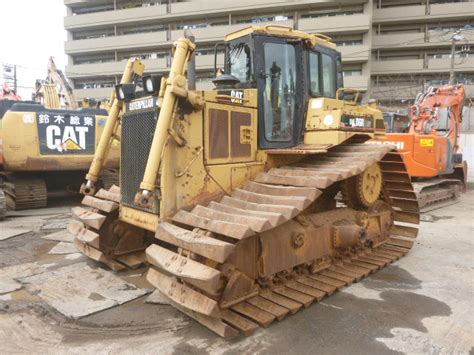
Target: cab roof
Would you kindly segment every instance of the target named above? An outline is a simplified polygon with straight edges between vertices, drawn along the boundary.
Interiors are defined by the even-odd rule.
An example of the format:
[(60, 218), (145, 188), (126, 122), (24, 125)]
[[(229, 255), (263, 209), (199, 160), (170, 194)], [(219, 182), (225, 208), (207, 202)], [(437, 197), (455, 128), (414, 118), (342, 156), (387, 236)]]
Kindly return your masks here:
[(321, 45), (332, 48), (336, 48), (336, 45), (332, 42), (330, 37), (320, 34), (309, 34), (305, 32), (292, 29), (291, 27), (279, 25), (270, 24), (263, 26), (250, 26), (237, 31), (231, 33), (225, 36), (224, 41), (227, 42), (253, 33), (264, 34), (274, 36), (292, 38), (296, 38), (301, 39), (307, 42), (313, 48), (317, 45)]

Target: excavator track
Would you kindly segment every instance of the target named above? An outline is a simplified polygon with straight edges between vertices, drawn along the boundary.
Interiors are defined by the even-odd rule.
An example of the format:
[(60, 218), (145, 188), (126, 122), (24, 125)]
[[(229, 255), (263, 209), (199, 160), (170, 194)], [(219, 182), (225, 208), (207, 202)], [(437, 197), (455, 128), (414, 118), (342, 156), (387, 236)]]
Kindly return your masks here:
[(455, 203), (460, 196), (463, 186), (462, 181), (455, 179), (434, 179), (424, 182), (413, 182), (414, 190), (417, 195), (421, 212), (425, 212)]
[(41, 178), (19, 177), (12, 175), (8, 175), (4, 183), (4, 189), (6, 204), (7, 207), (12, 210), (19, 210), (39, 208), (44, 208), (47, 204), (47, 189), (45, 180)]
[[(231, 196), (225, 196), (218, 202), (210, 202), (207, 207), (198, 205), (190, 211), (181, 210), (168, 222), (161, 223), (151, 243), (142, 241), (142, 245), (149, 245), (146, 251), (146, 260), (151, 266), (147, 273), (147, 280), (163, 294), (173, 306), (221, 336), (249, 335), (260, 327), (266, 327), (275, 321), (279, 321), (366, 277), (405, 256), (412, 247), (418, 231), (415, 226), (420, 220), (417, 199), (402, 157), (390, 147), (361, 144), (345, 144), (332, 149), (326, 154), (308, 158), (294, 165), (272, 169), (247, 182), (243, 188), (234, 190)], [(317, 241), (319, 231), (323, 234), (327, 232), (325, 220), (335, 220), (335, 230), (355, 230), (357, 235), (362, 230), (351, 220), (360, 213), (350, 208), (336, 208), (335, 197), (339, 183), (362, 173), (374, 164), (379, 164), (383, 176), (382, 207), (360, 212), (378, 222), (366, 228), (382, 233), (377, 241), (341, 249), (329, 256), (322, 256), (313, 262), (304, 259), (306, 252), (329, 243), (344, 245), (346, 233), (330, 233), (327, 242)], [(104, 230), (109, 218), (115, 218), (120, 196), (117, 186), (107, 190), (100, 190), (94, 197), (86, 196), (83, 203), (91, 209), (73, 208), (74, 219), (68, 228), (76, 237), (75, 243), (83, 253), (115, 270), (138, 265), (144, 261), (143, 250), (134, 250), (121, 256), (107, 255), (100, 239), (107, 239)], [(308, 238), (303, 230), (315, 224), (321, 223)], [(291, 264), (291, 268), (284, 268), (287, 262)], [(384, 211), (383, 206), (388, 206), (389, 211)], [(333, 206), (327, 201), (334, 200)]]
[[(148, 262), (152, 265), (146, 277), (175, 307), (221, 336), (249, 335), (259, 327), (267, 327), (273, 322), (284, 318), (383, 268), (407, 254), (412, 247), (418, 231), (413, 225), (419, 223), (418, 203), (402, 158), (399, 154), (387, 147), (375, 147), (362, 144), (341, 145), (316, 158), (304, 160), (298, 164), (271, 170), (262, 174), (219, 202), (212, 202), (206, 207), (198, 205), (190, 212), (181, 210), (172, 218), (172, 222), (160, 224), (155, 236), (158, 241), (146, 249)], [(298, 222), (304, 226), (306, 209), (310, 206), (317, 207), (319, 201), (324, 202), (325, 193), (336, 183), (359, 174), (375, 163), (380, 165), (383, 176), (383, 194), (391, 209), (390, 213), (392, 221), (383, 240), (375, 245), (351, 248), (311, 265), (305, 262), (283, 271), (277, 268), (271, 278), (259, 278), (255, 284), (249, 275), (253, 272), (244, 269), (250, 263), (253, 257), (244, 244), (257, 240), (261, 260), (268, 254), (268, 264), (259, 259), (258, 269), (270, 269), (281, 260), (300, 257), (286, 251), (291, 245), (277, 243), (288, 224), (298, 230)], [(291, 240), (295, 248), (312, 242), (296, 232)], [(346, 210), (326, 211), (328, 217)], [(243, 269), (236, 270), (235, 264)]]

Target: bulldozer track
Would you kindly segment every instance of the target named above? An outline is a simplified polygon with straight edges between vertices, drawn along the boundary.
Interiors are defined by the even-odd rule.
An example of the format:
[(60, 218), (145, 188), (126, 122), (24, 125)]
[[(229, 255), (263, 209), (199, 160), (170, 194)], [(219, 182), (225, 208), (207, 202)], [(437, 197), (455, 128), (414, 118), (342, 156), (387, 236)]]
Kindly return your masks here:
[(102, 182), (104, 189), (108, 190), (109, 189), (115, 185), (115, 186), (119, 186), (119, 175), (120, 177), (118, 170), (114, 169), (105, 169), (102, 173)]
[(16, 210), (20, 210), (46, 207), (47, 203), (47, 189), (45, 180), (41, 178), (35, 178), (17, 177), (13, 175), (9, 175), (4, 183), (4, 189), (6, 205), (9, 209)]
[(108, 190), (104, 189), (100, 189), (94, 196), (85, 196), (81, 203), (87, 207), (73, 207), (72, 212), (73, 218), (67, 228), (75, 237), (74, 243), (79, 250), (91, 258), (106, 265), (112, 270), (117, 271), (127, 268), (136, 268), (143, 264), (146, 260), (144, 250), (138, 250), (126, 253), (126, 255), (121, 255), (112, 257), (101, 251), (101, 242), (99, 237), (108, 224), (111, 224), (118, 219), (118, 209), (120, 201), (120, 188), (113, 184)]
[[(260, 174), (252, 181), (248, 181), (243, 188), (234, 190), (231, 196), (225, 196), (218, 202), (212, 202), (206, 207), (199, 204), (190, 211), (179, 210), (169, 222), (161, 223), (155, 235), (156, 242), (146, 249), (147, 261), (151, 266), (146, 277), (175, 307), (222, 336), (249, 335), (259, 327), (265, 327), (331, 295), (338, 290), (362, 279), (406, 255), (412, 247), (418, 231), (414, 226), (420, 222), (417, 199), (402, 157), (390, 147), (361, 144), (346, 144), (331, 149), (328, 153), (308, 158), (297, 164), (275, 168)], [(387, 237), (382, 242), (327, 261), (315, 270), (300, 266), (296, 267), (297, 271), (273, 280), (267, 285), (249, 285), (241, 297), (230, 302), (219, 301), (219, 292), (224, 271), (223, 267), (240, 245), (255, 236), (270, 231), (278, 234), (278, 227), (286, 222), (298, 220), (308, 206), (317, 204), (320, 197), (334, 184), (359, 174), (375, 163), (380, 165), (383, 177), (383, 197), (391, 206), (392, 224)], [(118, 271), (127, 264), (124, 260), (107, 258), (99, 249), (99, 236), (97, 232), (106, 219), (105, 210), (117, 209), (121, 191), (113, 188), (108, 191), (102, 190), (93, 197), (85, 197), (84, 204), (90, 206), (92, 210), (77, 208), (73, 213), (76, 219), (70, 226), (70, 230), (76, 237), (76, 244), (84, 253)], [(126, 255), (142, 263), (142, 253)], [(228, 285), (235, 281), (231, 276)]]

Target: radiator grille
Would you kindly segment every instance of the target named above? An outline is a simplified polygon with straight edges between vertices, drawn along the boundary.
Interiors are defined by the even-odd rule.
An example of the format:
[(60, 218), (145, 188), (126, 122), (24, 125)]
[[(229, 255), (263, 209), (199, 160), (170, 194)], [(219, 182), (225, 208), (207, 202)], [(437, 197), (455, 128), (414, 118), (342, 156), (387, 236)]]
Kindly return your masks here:
[(121, 183), (122, 205), (157, 214), (159, 211), (159, 202), (157, 201), (153, 210), (138, 207), (134, 203), (134, 197), (139, 190), (139, 186), (143, 178), (144, 173), (150, 150), (159, 111), (156, 107), (152, 109), (128, 112), (123, 115), (122, 120), (121, 145)]

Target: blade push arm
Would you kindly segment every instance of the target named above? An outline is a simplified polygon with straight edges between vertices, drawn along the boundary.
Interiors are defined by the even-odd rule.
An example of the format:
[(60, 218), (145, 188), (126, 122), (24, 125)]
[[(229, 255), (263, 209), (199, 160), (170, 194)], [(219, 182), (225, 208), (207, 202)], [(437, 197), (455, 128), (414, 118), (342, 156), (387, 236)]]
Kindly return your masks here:
[(179, 97), (187, 97), (185, 70), (186, 70), (186, 64), (194, 50), (195, 46), (188, 38), (180, 38), (174, 45), (174, 55), (169, 77), (166, 81), (166, 86), (156, 127), (143, 179), (140, 185), (140, 190), (135, 197), (135, 203), (140, 206), (145, 207), (150, 207), (153, 202), (152, 196), (156, 188), (156, 182), (163, 152)]
[[(96, 191), (96, 185), (98, 180), (99, 180), (102, 169), (107, 159), (109, 149), (111, 145), (119, 125), (119, 116), (122, 109), (122, 102), (115, 97), (115, 90), (112, 95), (112, 105), (97, 147), (88, 173), (86, 176), (86, 181), (81, 188), (81, 192), (86, 195), (93, 195)], [(144, 69), (144, 64), (139, 60), (135, 58), (128, 60), (127, 64), (120, 82), (121, 84), (130, 83), (134, 75), (142, 76)]]

